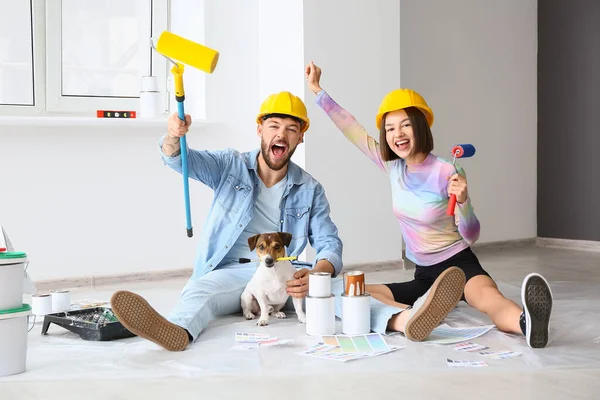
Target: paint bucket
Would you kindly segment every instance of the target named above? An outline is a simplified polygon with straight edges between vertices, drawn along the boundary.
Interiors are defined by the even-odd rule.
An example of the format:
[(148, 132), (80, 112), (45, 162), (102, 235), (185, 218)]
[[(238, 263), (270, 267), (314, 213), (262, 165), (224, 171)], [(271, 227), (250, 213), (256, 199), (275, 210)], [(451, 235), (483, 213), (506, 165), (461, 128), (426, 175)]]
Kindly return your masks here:
[(371, 331), (370, 310), (370, 295), (366, 294), (359, 296), (348, 296), (343, 293), (341, 297), (342, 303), (342, 333), (346, 335), (360, 335), (367, 334)]
[(315, 297), (329, 297), (331, 294), (331, 274), (326, 272), (310, 272), (309, 277), (309, 283), (308, 296)]
[(0, 252), (0, 310), (16, 309), (22, 306), (23, 302), (24, 279), (27, 260), (27, 253), (19, 252)]
[(71, 305), (71, 293), (67, 290), (56, 290), (51, 292), (51, 296), (52, 310), (53, 313), (66, 312), (70, 311)]
[(26, 369), (28, 329), (28, 316), (31, 315), (31, 307), (25, 303), (20, 308), (10, 310), (0, 311), (0, 356), (0, 377), (23, 373)]
[(316, 297), (306, 296), (306, 334), (310, 336), (335, 335), (335, 295), (331, 295), (327, 297)]

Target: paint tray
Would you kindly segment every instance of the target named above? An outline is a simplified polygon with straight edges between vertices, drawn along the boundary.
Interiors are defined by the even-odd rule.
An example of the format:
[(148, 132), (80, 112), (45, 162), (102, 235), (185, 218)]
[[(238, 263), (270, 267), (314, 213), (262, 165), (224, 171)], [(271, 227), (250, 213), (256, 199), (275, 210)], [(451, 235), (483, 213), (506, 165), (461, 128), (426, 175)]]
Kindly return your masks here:
[(94, 341), (109, 341), (132, 337), (136, 336), (120, 323), (109, 307), (97, 307), (73, 311), (45, 315), (42, 331), (42, 335), (46, 335), (49, 327), (52, 323), (79, 335), (83, 340)]

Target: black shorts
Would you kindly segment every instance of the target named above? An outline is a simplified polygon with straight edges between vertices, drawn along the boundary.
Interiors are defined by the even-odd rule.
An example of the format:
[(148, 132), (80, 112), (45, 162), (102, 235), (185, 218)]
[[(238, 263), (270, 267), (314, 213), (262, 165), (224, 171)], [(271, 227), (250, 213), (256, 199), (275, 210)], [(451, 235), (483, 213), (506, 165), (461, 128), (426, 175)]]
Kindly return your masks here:
[[(427, 292), (439, 275), (445, 270), (453, 266), (460, 268), (465, 274), (467, 283), (472, 278), (479, 275), (491, 276), (483, 269), (476, 255), (472, 252), (471, 248), (467, 248), (457, 254), (442, 262), (429, 266), (416, 266), (413, 281), (385, 284), (391, 291), (396, 302), (412, 306), (417, 299)], [(466, 301), (463, 293), (462, 300)]]

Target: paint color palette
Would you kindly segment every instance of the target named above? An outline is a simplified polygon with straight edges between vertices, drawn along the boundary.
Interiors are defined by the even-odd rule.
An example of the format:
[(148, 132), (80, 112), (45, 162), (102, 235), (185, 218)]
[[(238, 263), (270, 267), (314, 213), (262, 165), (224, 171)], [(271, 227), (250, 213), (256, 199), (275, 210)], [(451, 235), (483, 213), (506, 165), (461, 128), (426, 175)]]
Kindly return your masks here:
[(368, 335), (352, 336), (337, 335), (335, 336), (323, 336), (323, 343), (334, 346), (339, 346), (340, 352), (349, 353), (375, 353), (386, 352), (390, 350), (382, 335), (378, 333), (366, 334)]
[(454, 350), (468, 352), (473, 352), (487, 350), (489, 347), (481, 345), (471, 342), (464, 342), (456, 345), (452, 347)]
[(447, 363), (448, 367), (455, 368), (457, 367), (462, 368), (471, 368), (488, 367), (487, 363), (483, 361), (473, 361), (459, 360), (455, 360), (447, 359)]
[(265, 333), (243, 332), (235, 332), (235, 342), (240, 343), (258, 343), (264, 341), (270, 340), (270, 335)]
[(425, 339), (424, 343), (447, 344), (452, 344), (471, 340), (483, 335), (496, 326), (492, 325), (469, 327), (456, 327), (458, 328), (451, 327), (446, 324), (443, 324), (434, 329), (429, 336)]
[[(339, 346), (320, 342), (295, 354), (309, 356), (315, 358), (338, 361), (339, 362), (344, 362), (378, 356), (404, 348), (399, 346), (389, 346), (387, 351), (379, 352), (370, 351), (366, 352), (359, 352), (355, 347), (353, 352), (343, 352)], [(327, 338), (331, 342), (335, 336), (331, 336)]]
[(519, 356), (523, 354), (522, 352), (502, 351), (482, 351), (480, 352), (476, 353), (480, 355), (489, 357), (493, 359), (505, 359)]

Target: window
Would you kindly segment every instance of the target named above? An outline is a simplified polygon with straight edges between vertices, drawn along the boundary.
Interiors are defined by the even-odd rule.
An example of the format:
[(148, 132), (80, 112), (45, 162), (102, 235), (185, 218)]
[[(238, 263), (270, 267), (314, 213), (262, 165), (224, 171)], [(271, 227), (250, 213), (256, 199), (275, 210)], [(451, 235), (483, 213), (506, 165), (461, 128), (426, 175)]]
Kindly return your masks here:
[(92, 116), (100, 109), (138, 110), (142, 76), (158, 76), (159, 91), (165, 93), (164, 110), (167, 111), (167, 61), (151, 49), (149, 37), (155, 37), (168, 28), (169, 9), (167, 0), (54, 0), (2, 1), (0, 7), (0, 114), (26, 114), (31, 112), (18, 112), (13, 106), (8, 113), (3, 105), (18, 105), (22, 108), (34, 108), (37, 114), (55, 113)]
[(10, 2), (0, 2), (0, 105), (25, 106), (32, 106), (36, 103), (34, 99), (33, 46), (32, 1), (20, 1)]

